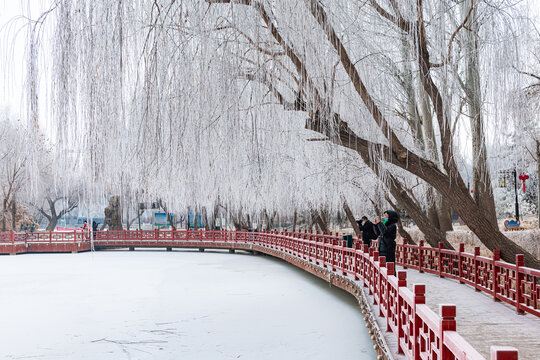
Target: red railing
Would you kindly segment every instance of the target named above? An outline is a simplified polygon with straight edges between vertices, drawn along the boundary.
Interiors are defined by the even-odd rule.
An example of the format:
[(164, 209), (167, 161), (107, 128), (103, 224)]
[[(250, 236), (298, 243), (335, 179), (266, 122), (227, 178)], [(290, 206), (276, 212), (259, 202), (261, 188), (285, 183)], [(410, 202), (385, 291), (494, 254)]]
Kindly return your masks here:
[[(233, 248), (252, 248), (258, 246), (257, 251), (271, 250), (292, 256), (334, 271), (345, 277), (359, 281), (369, 291), (378, 307), (379, 316), (385, 318), (386, 331), (392, 332), (397, 339), (398, 349), (409, 360), (478, 360), (486, 359), (456, 332), (456, 307), (452, 305), (440, 305), (438, 314), (431, 310), (425, 303), (425, 284), (415, 284), (412, 291), (406, 287), (406, 271), (396, 271), (393, 263), (386, 263), (384, 258), (379, 258), (377, 251), (357, 242), (355, 248), (344, 247), (340, 236), (308, 233), (179, 230), (175, 231), (136, 231), (101, 231), (93, 234), (94, 244), (99, 247), (138, 246), (187, 246), (210, 247), (224, 244)], [(518, 309), (538, 315), (538, 309), (530, 304), (538, 304), (538, 271), (523, 267), (522, 262), (514, 265), (501, 262), (498, 258), (490, 259), (464, 253), (462, 247), (459, 252), (424, 247), (421, 242), (417, 247), (401, 243), (397, 248), (396, 258), (399, 264), (412, 268), (458, 279), (485, 291), (492, 291), (495, 298), (512, 303), (516, 301)], [(15, 244), (15, 238), (26, 243), (55, 244), (66, 242), (87, 243), (93, 236), (76, 231), (61, 233), (48, 232), (26, 233), (0, 233), (0, 244), (7, 243)], [(491, 347), (491, 360), (517, 360), (517, 349), (504, 347)], [(517, 286), (510, 286), (513, 280)]]
[(474, 254), (464, 253), (464, 244), (460, 244), (458, 251), (444, 249), (442, 243), (436, 248), (426, 247), (422, 241), (417, 245), (409, 245), (404, 241), (396, 247), (396, 263), (405, 267), (439, 275), (439, 276), (452, 278), (469, 285), (492, 296), (494, 300), (506, 302), (514, 306), (519, 313), (527, 312), (540, 317), (540, 270), (524, 267), (523, 255), (517, 255), (515, 264), (508, 263), (500, 260), (500, 251), (494, 250), (492, 258), (480, 256), (480, 249), (476, 246)]

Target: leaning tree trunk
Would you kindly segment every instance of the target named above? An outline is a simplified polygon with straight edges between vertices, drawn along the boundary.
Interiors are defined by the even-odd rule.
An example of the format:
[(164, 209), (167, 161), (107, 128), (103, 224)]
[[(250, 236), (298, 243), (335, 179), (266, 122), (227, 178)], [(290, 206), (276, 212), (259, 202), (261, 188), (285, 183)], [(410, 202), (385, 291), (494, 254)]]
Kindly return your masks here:
[[(398, 231), (398, 232), (402, 238), (407, 240), (407, 243), (412, 245), (416, 245), (416, 242), (412, 240), (412, 237), (405, 229), (402, 222), (401, 217), (398, 217), (397, 227)], [(395, 212), (399, 214), (400, 210), (398, 206), (387, 196), (386, 199), (390, 205), (391, 205)]]
[(465, 91), (469, 115), (471, 124), (472, 142), (473, 176), (473, 195), (476, 202), (486, 218), (491, 222), (494, 228), (498, 229), (495, 205), (488, 163), (482, 112), (482, 99), (479, 68), (478, 41), (477, 36), (479, 29), (475, 8), (471, 0), (465, 0), (462, 5), (464, 14), (470, 13), (467, 25), (470, 30), (462, 32), (465, 39), (464, 46), (465, 51), (466, 67)]
[(349, 221), (350, 222), (357, 237), (361, 238), (362, 233), (351, 210), (346, 201), (346, 200), (343, 199), (343, 208)]
[[(429, 219), (424, 213), (421, 208), (407, 193), (403, 188), (401, 188), (398, 182), (394, 180), (390, 182), (389, 187), (391, 195), (395, 198), (399, 205), (403, 207), (407, 213), (413, 220), (423, 234), (426, 242), (431, 246), (436, 248), (441, 241), (444, 244), (445, 248), (452, 249), (454, 248), (447, 240), (445, 234), (440, 231), (440, 229), (432, 224)], [(411, 241), (413, 239), (407, 239)]]
[(325, 234), (329, 234), (330, 232), (328, 225), (324, 220), (323, 218), (317, 210), (312, 210), (311, 215), (312, 213), (312, 221), (316, 224), (317, 224), (320, 230)]

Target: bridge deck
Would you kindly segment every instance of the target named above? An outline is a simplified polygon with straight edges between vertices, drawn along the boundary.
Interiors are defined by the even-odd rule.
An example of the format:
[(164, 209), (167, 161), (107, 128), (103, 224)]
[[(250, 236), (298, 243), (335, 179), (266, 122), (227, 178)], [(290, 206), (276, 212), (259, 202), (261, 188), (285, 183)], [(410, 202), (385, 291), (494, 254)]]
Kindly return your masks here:
[[(510, 306), (503, 302), (496, 302), (485, 293), (476, 291), (471, 287), (448, 278), (441, 278), (432, 274), (421, 273), (415, 270), (407, 269), (407, 285), (411, 290), (414, 283), (424, 283), (429, 290), (426, 296), (426, 304), (436, 313), (439, 305), (449, 303), (457, 305), (457, 314), (456, 318), (458, 326), (457, 331), (477, 350), (487, 359), (489, 359), (490, 346), (503, 344), (515, 347), (519, 350), (519, 360), (540, 360), (540, 319), (530, 314), (518, 315), (515, 308)], [(392, 334), (386, 338), (396, 360), (404, 360), (405, 356), (397, 354), (397, 342)], [(383, 318), (378, 317), (380, 327), (384, 329)], [(372, 305), (373, 311), (377, 311), (378, 307)]]

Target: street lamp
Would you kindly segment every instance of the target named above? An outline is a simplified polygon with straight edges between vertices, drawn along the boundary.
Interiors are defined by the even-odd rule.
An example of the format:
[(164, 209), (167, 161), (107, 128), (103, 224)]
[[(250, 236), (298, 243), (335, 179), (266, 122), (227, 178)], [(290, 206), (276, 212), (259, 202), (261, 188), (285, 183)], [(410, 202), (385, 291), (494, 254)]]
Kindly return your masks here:
[(516, 220), (519, 221), (519, 205), (518, 200), (517, 181), (517, 172), (515, 168), (513, 171), (514, 180), (515, 196), (515, 206)]

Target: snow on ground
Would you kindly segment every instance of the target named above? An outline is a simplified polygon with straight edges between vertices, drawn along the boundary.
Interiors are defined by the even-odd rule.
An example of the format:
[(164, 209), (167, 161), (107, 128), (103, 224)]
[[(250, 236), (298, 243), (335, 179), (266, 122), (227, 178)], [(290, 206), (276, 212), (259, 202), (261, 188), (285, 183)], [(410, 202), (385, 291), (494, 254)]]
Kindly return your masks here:
[(353, 297), (290, 265), (272, 258), (238, 253), (179, 251), (138, 251), (115, 251), (75, 254), (30, 254), (0, 257), (0, 306), (2, 325), (0, 329), (0, 359), (274, 359), (376, 359), (360, 310)]

